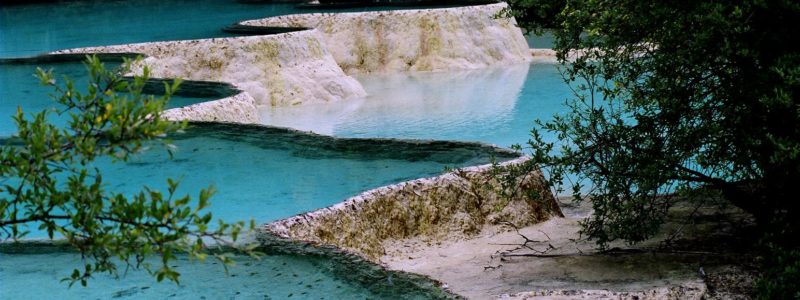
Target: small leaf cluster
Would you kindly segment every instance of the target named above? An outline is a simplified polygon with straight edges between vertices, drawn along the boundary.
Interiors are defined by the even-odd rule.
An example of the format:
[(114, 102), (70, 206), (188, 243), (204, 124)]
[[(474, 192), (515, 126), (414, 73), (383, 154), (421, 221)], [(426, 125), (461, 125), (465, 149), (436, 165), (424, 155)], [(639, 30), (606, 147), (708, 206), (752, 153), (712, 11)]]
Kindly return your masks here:
[(499, 15), (503, 17), (514, 17), (520, 27), (528, 33), (533, 32), (539, 34), (543, 32), (543, 30), (557, 28), (559, 25), (557, 17), (565, 7), (567, 1), (561, 0), (511, 0), (507, 2), (509, 6), (501, 11)]

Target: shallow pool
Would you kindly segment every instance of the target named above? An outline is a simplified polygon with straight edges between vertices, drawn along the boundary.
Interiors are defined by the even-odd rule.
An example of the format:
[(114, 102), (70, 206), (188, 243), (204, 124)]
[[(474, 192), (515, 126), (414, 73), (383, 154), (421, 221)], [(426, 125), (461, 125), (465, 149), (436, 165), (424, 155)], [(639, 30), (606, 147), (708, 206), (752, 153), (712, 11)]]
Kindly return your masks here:
[[(179, 179), (180, 186), (177, 192), (180, 196), (190, 192), (195, 199), (200, 189), (213, 185), (218, 192), (211, 200), (210, 210), (216, 219), (220, 218), (227, 221), (253, 220), (260, 224), (331, 205), (369, 189), (417, 178), (440, 174), (448, 167), (460, 167), (488, 163), (494, 158), (501, 160), (512, 158), (509, 154), (482, 145), (444, 142), (423, 143), (386, 140), (345, 140), (316, 136), (285, 129), (215, 124), (196, 124), (185, 133), (173, 136), (173, 143), (177, 147), (171, 160), (165, 150), (154, 149), (136, 156), (127, 163), (113, 163), (109, 160), (101, 160), (93, 165), (100, 169), (107, 190), (130, 195), (140, 191), (144, 186), (163, 191), (167, 190), (166, 177)], [(46, 237), (45, 232), (34, 230), (37, 225), (31, 225), (29, 238)]]
[(363, 299), (372, 296), (369, 292), (337, 278), (322, 266), (325, 262), (318, 259), (310, 259), (302, 257), (282, 256), (270, 257), (260, 260), (238, 257), (238, 265), (230, 269), (230, 274), (226, 276), (222, 267), (218, 262), (210, 260), (205, 263), (196, 262), (182, 258), (175, 262), (176, 270), (183, 274), (180, 286), (166, 282), (159, 284), (145, 272), (131, 271), (119, 280), (109, 275), (103, 274), (90, 281), (88, 289), (78, 284), (68, 289), (60, 280), (68, 275), (74, 267), (81, 264), (80, 256), (68, 253), (50, 253), (46, 254), (12, 255), (0, 254), (0, 281), (4, 287), (21, 286), (37, 287), (32, 289), (3, 288), (2, 299), (145, 299), (284, 299), (295, 295), (299, 298), (336, 299), (354, 297)]

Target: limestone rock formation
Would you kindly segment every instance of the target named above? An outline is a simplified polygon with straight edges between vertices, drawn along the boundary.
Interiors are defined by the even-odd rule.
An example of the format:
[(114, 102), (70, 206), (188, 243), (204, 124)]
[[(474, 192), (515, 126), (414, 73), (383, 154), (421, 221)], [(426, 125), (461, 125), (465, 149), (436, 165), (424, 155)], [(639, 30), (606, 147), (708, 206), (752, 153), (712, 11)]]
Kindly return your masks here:
[(365, 92), (359, 83), (353, 78), (344, 74), (328, 52), (315, 29), (295, 32), (271, 35), (176, 41), (157, 42), (64, 50), (54, 53), (141, 53), (147, 57), (135, 66), (134, 73), (140, 73), (145, 65), (150, 68), (152, 77), (161, 78), (181, 78), (191, 80), (230, 82), (251, 95), (258, 105), (269, 105), (276, 106), (301, 104), (305, 103), (338, 101), (351, 97), (365, 96)]
[(381, 11), (350, 13), (320, 13), (288, 15), (241, 22), (240, 24), (248, 26), (303, 27), (315, 28), (320, 31), (335, 60), (348, 74), (393, 71), (434, 71), (483, 68), (489, 66), (528, 62), (531, 56), (525, 39), (513, 18), (502, 18), (497, 15), (507, 4), (506, 3), (437, 9)]
[[(554, 215), (561, 216), (554, 197), (543, 184), (542, 174), (538, 173), (534, 176), (523, 176), (518, 185), (526, 190), (537, 191), (538, 199), (532, 199), (524, 192), (510, 198), (501, 197), (496, 192), (500, 185), (491, 175), (494, 165), (483, 165), (455, 171), (438, 177), (418, 179), (368, 191), (332, 206), (267, 224), (265, 228), (265, 234), (289, 239), (305, 241), (315, 244), (330, 245), (355, 253), (374, 261), (384, 254), (384, 244), (392, 241), (411, 238), (419, 238), (433, 241), (451, 239), (466, 238), (478, 233), (487, 225), (509, 222), (519, 226), (524, 226), (544, 221)], [(529, 158), (522, 157), (503, 164), (520, 163)]]

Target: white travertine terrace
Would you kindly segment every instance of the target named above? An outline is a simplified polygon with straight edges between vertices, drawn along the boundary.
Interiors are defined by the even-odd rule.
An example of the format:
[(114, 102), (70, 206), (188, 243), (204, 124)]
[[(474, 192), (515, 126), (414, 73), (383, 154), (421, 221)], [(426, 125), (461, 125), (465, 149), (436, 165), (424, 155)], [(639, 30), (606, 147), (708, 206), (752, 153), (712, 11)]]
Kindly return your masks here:
[[(318, 225), (316, 220), (324, 216), (334, 214), (341, 212), (356, 211), (364, 204), (372, 200), (378, 196), (402, 190), (405, 186), (418, 184), (430, 186), (439, 181), (453, 181), (460, 180), (455, 173), (451, 172), (439, 176), (428, 178), (422, 178), (381, 187), (370, 190), (335, 204), (331, 206), (279, 220), (267, 224), (262, 228), (273, 234), (281, 237), (290, 238), (294, 236), (293, 227), (313, 227)], [(489, 171), (494, 166), (491, 164), (475, 166), (460, 169), (466, 172), (480, 173)], [(530, 159), (530, 157), (521, 157), (503, 163), (500, 165), (518, 164)]]
[(247, 92), (241, 92), (235, 95), (214, 101), (204, 102), (183, 107), (166, 110), (161, 116), (165, 119), (174, 121), (189, 120), (195, 121), (214, 122), (243, 123), (245, 124), (254, 123), (259, 122), (258, 109), (255, 101)]
[(242, 26), (311, 27), (320, 31), (335, 60), (348, 74), (393, 71), (436, 71), (480, 68), (531, 61), (531, 54), (525, 39), (513, 18), (498, 17), (498, 13), (508, 5), (506, 3), (437, 9), (382, 11), (351, 13), (318, 13), (289, 15), (239, 22)]
[(251, 95), (258, 105), (280, 106), (307, 103), (339, 101), (351, 97), (365, 96), (365, 92), (359, 83), (353, 78), (344, 74), (328, 52), (316, 29), (272, 35), (145, 43), (63, 50), (54, 53), (140, 53), (148, 57), (134, 67), (133, 73), (141, 73), (143, 64), (151, 69), (151, 77), (226, 82), (231, 83)]
[[(522, 226), (543, 221), (553, 216), (562, 216), (553, 196), (543, 184), (545, 179), (540, 171), (520, 178), (518, 184), (537, 193), (541, 199), (534, 201), (524, 193), (504, 198), (498, 196), (495, 191), (500, 186), (492, 180), (493, 163), (460, 169), (440, 176), (408, 181), (371, 190), (329, 207), (266, 224), (262, 238), (268, 239), (273, 236), (325, 245), (332, 245), (363, 257), (374, 262), (385, 253), (385, 244), (395, 240), (415, 237), (433, 241), (456, 238), (467, 238), (480, 231), (488, 224), (508, 222)], [(531, 157), (521, 157), (500, 164), (509, 165), (523, 163)]]

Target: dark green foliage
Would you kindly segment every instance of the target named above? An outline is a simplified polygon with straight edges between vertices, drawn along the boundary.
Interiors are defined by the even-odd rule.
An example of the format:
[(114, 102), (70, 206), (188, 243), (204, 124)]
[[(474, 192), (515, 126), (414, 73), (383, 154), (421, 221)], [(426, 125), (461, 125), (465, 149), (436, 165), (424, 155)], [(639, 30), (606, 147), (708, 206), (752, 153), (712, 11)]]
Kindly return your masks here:
[(501, 14), (514, 17), (521, 28), (527, 32), (534, 32), (539, 33), (544, 29), (550, 29), (557, 28), (561, 25), (557, 22), (559, 13), (564, 10), (566, 3), (564, 0), (508, 0), (509, 9), (505, 9)]
[[(701, 186), (719, 192), (734, 204), (753, 214), (765, 224), (777, 215), (798, 215), (798, 202), (794, 201), (793, 184), (800, 183), (800, 106), (797, 98), (800, 85), (800, 37), (787, 24), (800, 15), (800, 5), (790, 1), (764, 3), (757, 1), (723, 2), (649, 3), (638, 1), (568, 1), (558, 20), (562, 30), (556, 31), (558, 57), (564, 63), (564, 76), (576, 89), (576, 97), (568, 101), (569, 111), (536, 129), (532, 142), (538, 163), (556, 166), (552, 175), (577, 174), (593, 186), (576, 191), (579, 197), (592, 197), (597, 214), (587, 224), (587, 233), (603, 242), (621, 238), (635, 242), (647, 237), (658, 227), (671, 198), (660, 195), (686, 191), (697, 192)], [(559, 135), (558, 146), (539, 139), (538, 130), (551, 131)], [(576, 53), (574, 61), (567, 58)]]
[[(770, 243), (785, 253), (777, 264), (786, 266), (785, 271), (768, 272), (761, 286), (763, 291), (779, 291), (770, 281), (788, 283), (796, 276), (798, 237), (800, 209), (796, 188), (800, 183), (800, 37), (795, 28), (800, 16), (800, 2), (787, 0), (765, 1), (750, 0), (728, 1), (652, 1), (568, 0), (556, 16), (538, 25), (521, 22), (524, 27), (555, 26), (557, 56), (563, 65), (565, 79), (575, 88), (575, 97), (567, 101), (568, 112), (538, 126), (530, 143), (535, 164), (544, 165), (552, 176), (550, 183), (559, 188), (565, 179), (570, 179), (576, 198), (592, 200), (595, 212), (584, 224), (584, 232), (603, 246), (617, 238), (636, 243), (652, 236), (660, 229), (668, 210), (678, 198), (699, 200), (720, 197), (753, 215)], [(514, 15), (542, 15), (540, 11), (552, 6), (536, 6), (534, 1), (511, 2)], [(773, 295), (797, 295), (796, 283), (781, 286), (788, 289)], [(541, 132), (551, 132), (558, 136), (558, 141), (543, 140)]]
[(797, 287), (800, 285), (800, 250), (790, 250), (775, 244), (769, 244), (766, 248), (764, 275), (757, 283), (757, 291), (760, 299), (800, 299), (800, 288)]
[[(162, 109), (180, 83), (165, 84), (166, 96), (156, 98), (142, 94), (148, 74), (145, 68), (143, 76), (125, 81), (120, 75), (128, 70), (131, 62), (127, 60), (121, 70), (107, 71), (97, 57), (89, 57), (86, 64), (89, 75), (88, 91), (81, 93), (67, 77), (62, 84), (48, 71), (38, 70), (42, 84), (56, 89), (54, 98), (59, 105), (57, 113), (70, 116), (66, 126), (58, 127), (48, 122), (48, 110), (28, 117), (20, 108), (14, 118), (18, 128), (18, 135), (0, 149), (0, 174), (2, 181), (0, 188), (0, 240), (14, 240), (25, 237), (27, 225), (46, 232), (50, 238), (64, 238), (88, 259), (85, 265), (75, 270), (67, 280), (85, 285), (94, 272), (117, 273), (116, 261), (134, 267), (143, 267), (159, 280), (166, 278), (178, 282), (179, 274), (168, 264), (179, 253), (187, 253), (190, 257), (203, 259), (206, 255), (204, 238), (220, 241), (224, 238), (235, 240), (244, 227), (243, 223), (228, 224), (220, 222), (215, 230), (208, 229), (213, 216), (203, 210), (208, 204), (214, 189), (200, 190), (196, 207), (190, 206), (190, 197), (175, 195), (177, 182), (167, 178), (168, 188), (167, 194), (146, 188), (133, 196), (122, 195), (106, 189), (101, 173), (90, 165), (99, 157), (110, 157), (118, 161), (125, 161), (131, 156), (157, 144), (171, 146), (165, 138), (186, 127), (186, 123), (175, 123), (160, 119)], [(153, 267), (144, 261), (150, 256), (159, 256), (161, 263)], [(226, 256), (218, 255), (225, 262), (231, 262)]]

